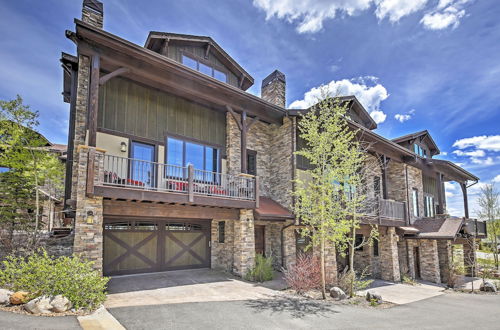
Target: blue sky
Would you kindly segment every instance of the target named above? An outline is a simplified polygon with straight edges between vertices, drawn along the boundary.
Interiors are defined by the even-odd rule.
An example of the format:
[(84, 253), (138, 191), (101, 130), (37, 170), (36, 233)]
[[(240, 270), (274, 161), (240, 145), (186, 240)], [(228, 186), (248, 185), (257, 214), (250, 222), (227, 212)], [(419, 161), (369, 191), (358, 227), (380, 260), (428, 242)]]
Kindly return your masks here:
[[(391, 138), (427, 128), (445, 155), (439, 157), (454, 161), (480, 177), (482, 184), (500, 180), (500, 19), (500, 4), (494, 0), (332, 0), (328, 1), (298, 0), (164, 1), (104, 0), (104, 24), (106, 30), (142, 46), (150, 30), (211, 36), (255, 78), (255, 85), (248, 91), (259, 95), (260, 81), (276, 68), (286, 74), (288, 106), (303, 107), (317, 94), (317, 87), (325, 84), (338, 93), (355, 94), (379, 123), (378, 133)], [(19, 93), (33, 109), (40, 111), (40, 131), (52, 141), (66, 144), (68, 121), (68, 105), (62, 102), (62, 70), (58, 61), (61, 51), (75, 54), (75, 46), (63, 36), (66, 29), (74, 29), (73, 18), (80, 17), (82, 0), (13, 1), (0, 0), (0, 99), (12, 99)], [(449, 211), (461, 216), (461, 196), (458, 186), (447, 185)], [(473, 211), (480, 184), (470, 189)]]

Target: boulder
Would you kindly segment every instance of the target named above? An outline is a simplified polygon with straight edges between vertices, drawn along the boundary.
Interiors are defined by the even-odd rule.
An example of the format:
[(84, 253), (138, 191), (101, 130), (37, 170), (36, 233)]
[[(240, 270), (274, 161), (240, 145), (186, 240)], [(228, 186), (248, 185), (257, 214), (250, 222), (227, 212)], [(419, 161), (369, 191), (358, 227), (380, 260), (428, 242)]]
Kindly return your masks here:
[(6, 305), (10, 303), (10, 297), (12, 296), (13, 292), (4, 289), (0, 289), (0, 305)]
[(382, 296), (379, 294), (375, 292), (372, 292), (368, 291), (366, 295), (366, 299), (368, 302), (372, 302), (374, 300), (378, 303), (382, 303)]
[(50, 303), (52, 306), (52, 311), (58, 313), (60, 313), (68, 311), (72, 307), (72, 303), (69, 300), (69, 299), (61, 295), (56, 295), (58, 296), (53, 297)]
[(489, 281), (486, 281), (482, 283), (480, 287), (480, 291), (491, 292), (497, 292), (497, 289), (494, 283)]
[(50, 297), (45, 296), (41, 296), (30, 301), (24, 305), (24, 308), (29, 312), (33, 314), (47, 314), (52, 312), (52, 306), (50, 302), (51, 301)]
[(346, 299), (347, 297), (347, 296), (343, 290), (337, 287), (332, 287), (330, 290), (330, 296), (335, 299), (342, 300)]
[(11, 304), (14, 305), (18, 305), (26, 303), (28, 300), (29, 292), (19, 291), (12, 294), (9, 299)]

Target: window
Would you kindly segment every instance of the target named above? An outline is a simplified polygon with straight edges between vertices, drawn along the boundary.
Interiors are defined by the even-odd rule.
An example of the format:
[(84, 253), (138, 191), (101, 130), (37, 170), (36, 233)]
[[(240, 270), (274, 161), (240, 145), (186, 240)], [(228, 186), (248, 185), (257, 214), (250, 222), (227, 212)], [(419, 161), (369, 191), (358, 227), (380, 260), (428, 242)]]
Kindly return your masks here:
[(219, 221), (218, 224), (218, 242), (221, 243), (225, 243), (225, 221)]
[(364, 238), (362, 234), (356, 234), (355, 239), (355, 244), (356, 248), (354, 249), (357, 251), (361, 251), (363, 250), (363, 246), (360, 245), (363, 243)]
[(425, 195), (424, 198), (424, 211), (425, 217), (433, 217), (435, 216), (434, 201), (434, 197), (430, 195)]
[(200, 61), (190, 56), (182, 55), (182, 63), (187, 66), (204, 74), (212, 77), (220, 81), (227, 83), (227, 74), (221, 71), (216, 69), (212, 64), (200, 62)]
[(136, 230), (149, 231), (153, 231), (157, 230), (157, 225), (155, 222), (149, 221), (135, 221), (134, 229)]
[(374, 193), (375, 197), (380, 197), (381, 181), (380, 177), (379, 176), (375, 176), (374, 179)]
[(153, 163), (152, 163), (155, 159), (155, 146), (138, 142), (132, 141), (131, 156), (132, 160), (130, 169), (131, 173), (131, 181), (126, 183), (129, 185), (138, 186), (144, 186), (151, 187), (155, 185), (155, 177), (154, 173), (155, 169)]
[(373, 255), (375, 256), (379, 256), (379, 241), (377, 239), (373, 239)]
[[(167, 137), (166, 164), (170, 165), (183, 166), (193, 165), (195, 169), (219, 173), (219, 158), (220, 156), (219, 149), (205, 145), (181, 140), (175, 138)], [(182, 175), (179, 169), (169, 168), (167, 171), (167, 176), (178, 177)], [(208, 177), (203, 173), (197, 173), (197, 179), (206, 181), (208, 180), (213, 181), (214, 177)]]
[(413, 215), (415, 217), (419, 217), (418, 197), (418, 190), (414, 188), (412, 191), (412, 197)]
[(105, 230), (130, 230), (132, 229), (131, 222), (129, 221), (124, 221), (122, 222), (114, 222), (105, 224), (104, 227)]
[(425, 149), (421, 146), (417, 144), (414, 144), (414, 152), (418, 155), (425, 158), (427, 155), (427, 153)]
[(257, 163), (257, 154), (255, 151), (251, 150), (247, 150), (247, 173), (253, 175), (257, 175), (257, 167), (256, 169)]

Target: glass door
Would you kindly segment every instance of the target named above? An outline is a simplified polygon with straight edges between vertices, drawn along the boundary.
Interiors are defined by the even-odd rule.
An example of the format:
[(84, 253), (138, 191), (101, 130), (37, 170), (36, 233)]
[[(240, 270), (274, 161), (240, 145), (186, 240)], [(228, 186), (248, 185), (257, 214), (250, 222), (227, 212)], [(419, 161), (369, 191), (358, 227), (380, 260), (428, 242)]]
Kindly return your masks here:
[(131, 151), (131, 164), (130, 168), (131, 174), (130, 182), (126, 184), (139, 187), (155, 187), (155, 178), (156, 176), (154, 163), (155, 157), (155, 146), (138, 142), (133, 141)]

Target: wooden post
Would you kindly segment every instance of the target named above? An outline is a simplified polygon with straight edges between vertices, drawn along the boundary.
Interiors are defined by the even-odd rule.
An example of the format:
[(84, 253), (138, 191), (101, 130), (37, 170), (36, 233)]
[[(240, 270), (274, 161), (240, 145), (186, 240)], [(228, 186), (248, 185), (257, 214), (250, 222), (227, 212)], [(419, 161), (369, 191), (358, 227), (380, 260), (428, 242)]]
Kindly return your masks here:
[(247, 133), (246, 116), (246, 111), (243, 111), (241, 115), (241, 128), (242, 126), (241, 133), (241, 172), (243, 173), (247, 173)]
[(438, 172), (437, 175), (437, 181), (438, 201), (438, 214), (442, 214), (444, 213), (444, 209), (443, 205), (444, 201), (444, 193), (442, 185), (442, 174)]
[(382, 179), (383, 197), (384, 199), (388, 199), (387, 184), (387, 165), (388, 161), (386, 155), (383, 155), (382, 158), (383, 163), (382, 170)]
[(88, 120), (89, 140), (89, 146), (95, 147), (96, 145), (97, 117), (98, 107), (99, 81), (100, 69), (100, 56), (97, 54), (93, 54), (91, 62), (91, 71), (88, 109), (89, 113)]
[(254, 192), (256, 208), (259, 208), (260, 193), (259, 192), (259, 178), (257, 177), (255, 177), (254, 186), (255, 184), (255, 190)]
[(194, 183), (193, 185), (194, 179), (194, 168), (192, 164), (189, 164), (188, 167), (188, 201), (192, 203), (193, 201), (194, 203)]
[(461, 189), (462, 189), (464, 204), (464, 214), (466, 219), (470, 218), (469, 217), (468, 203), (467, 192), (467, 188), (466, 183), (460, 183)]

